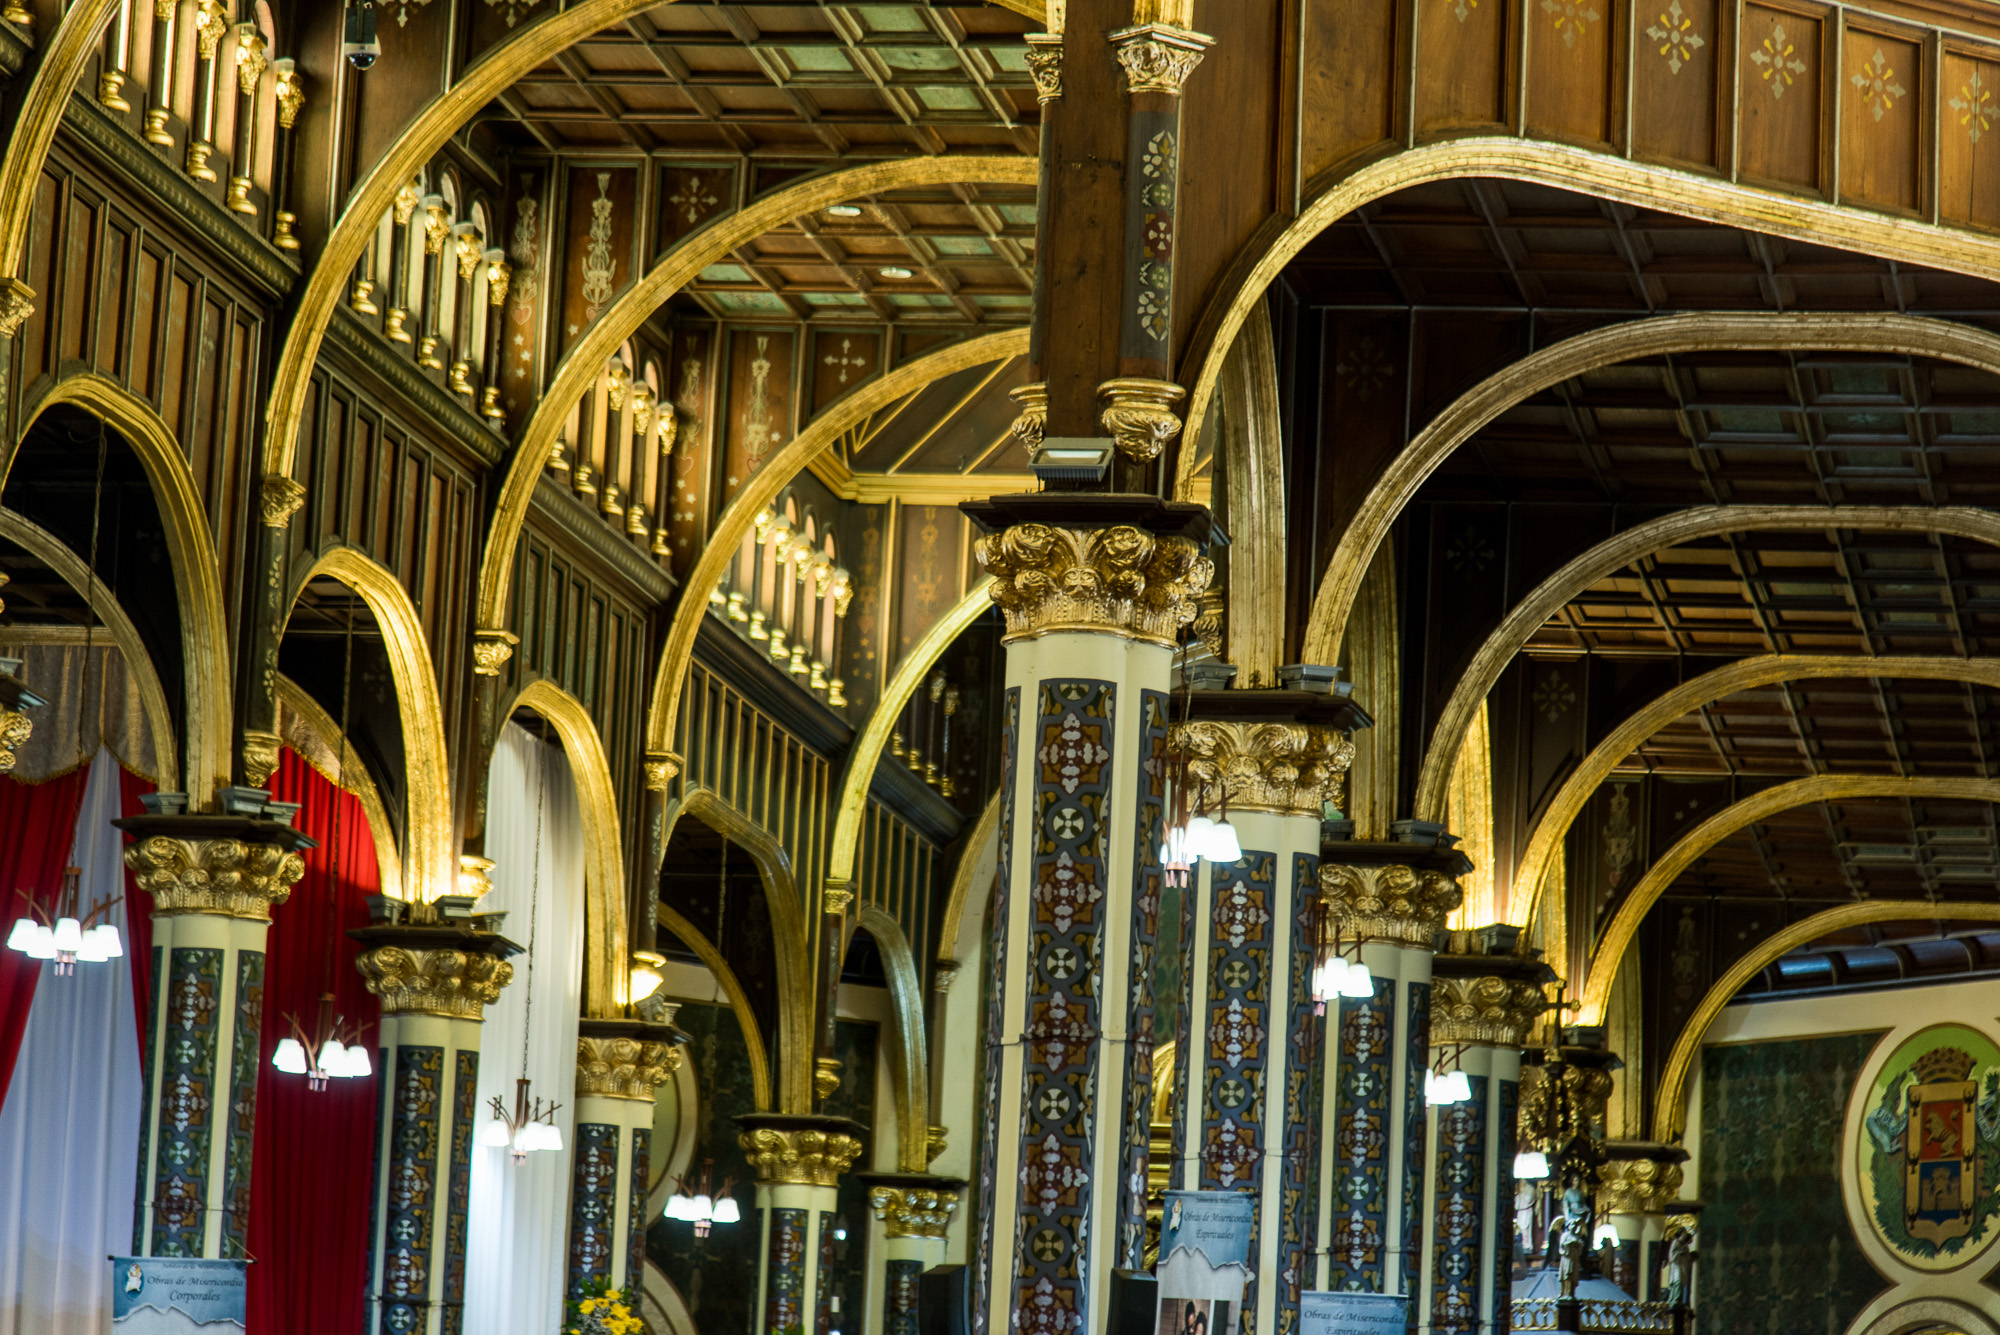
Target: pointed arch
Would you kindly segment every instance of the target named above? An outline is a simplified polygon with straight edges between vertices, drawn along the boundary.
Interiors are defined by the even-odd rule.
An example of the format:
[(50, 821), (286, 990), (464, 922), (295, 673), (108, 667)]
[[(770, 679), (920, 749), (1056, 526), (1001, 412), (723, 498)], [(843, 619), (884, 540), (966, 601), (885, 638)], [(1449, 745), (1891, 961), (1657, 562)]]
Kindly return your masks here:
[[(814, 1030), (814, 973), (804, 917), (788, 855), (776, 838), (710, 789), (690, 788), (667, 812), (661, 837), (663, 848), (671, 838), (674, 826), (682, 816), (692, 816), (747, 852), (757, 866), (771, 920), (778, 1001), (777, 1110), (788, 1113), (811, 1113), (813, 1100)], [(738, 1016), (746, 1023), (746, 1034), (756, 1033), (755, 1018), (746, 1001)], [(660, 904), (661, 922), (666, 925), (670, 908)], [(769, 1108), (768, 1091), (762, 1107)]]
[(66, 105), (97, 50), (100, 37), (122, 0), (78, 0), (63, 14), (37, 66), (9, 135), (0, 165), (0, 289), (19, 279), (22, 252), (33, 218), (37, 193), (35, 188)]
[(932, 625), (903, 658), (849, 750), (828, 855), (827, 884), (848, 885), (854, 878), (860, 837), (869, 793), (880, 756), (888, 743), (903, 709), (935, 664), (960, 634), (991, 606), (992, 577), (982, 576), (964, 598)]
[(647, 720), (647, 749), (650, 754), (671, 755), (681, 691), (701, 620), (707, 613), (708, 601), (746, 534), (752, 531), (756, 514), (774, 499), (805, 465), (862, 419), (941, 378), (966, 368), (1025, 354), (1030, 332), (1019, 329), (990, 334), (919, 356), (831, 404), (814, 422), (771, 456), (764, 467), (746, 481), (716, 524), (711, 537), (680, 591), (680, 598), (656, 672)]
[(926, 1075), (928, 1061), (922, 981), (910, 944), (894, 918), (875, 906), (863, 906), (857, 915), (856, 928), (873, 936), (883, 962), (891, 1005), (891, 1085), (898, 1128), (897, 1169), (901, 1172), (925, 1172), (928, 1166), (929, 1093)]
[(1697, 539), (1750, 530), (1807, 531), (1832, 528), (1943, 533), (2000, 547), (2000, 514), (1969, 507), (1907, 507), (1734, 505), (1694, 507), (1637, 525), (1595, 546), (1557, 571), (1514, 607), (1483, 644), (1461, 676), (1436, 725), (1422, 765), (1416, 790), (1415, 815), (1420, 820), (1441, 820), (1458, 743), (1509, 663), (1543, 624), (1561, 608), (1597, 583), (1645, 556)]
[(586, 852), (584, 900), (586, 970), (584, 1000), (587, 1017), (616, 1016), (625, 1003), (629, 965), (625, 863), (615, 789), (601, 739), (587, 708), (575, 697), (547, 679), (538, 679), (523, 687), (496, 716), (502, 720), (523, 707), (546, 719), (562, 740), (578, 795)]
[(1727, 838), (1780, 812), (1815, 803), (1860, 798), (1951, 798), (2000, 803), (2000, 781), (1955, 777), (1917, 777), (1845, 775), (1820, 775), (1783, 783), (1737, 802), (1706, 818), (1680, 838), (1647, 871), (1623, 901), (1596, 946), (1583, 992), (1579, 1024), (1602, 1025), (1623, 958), (1650, 909), (1688, 867)]
[(1685, 1132), (1688, 1076), (1708, 1029), (1743, 986), (1777, 958), (1826, 935), (1859, 925), (1900, 920), (1935, 920), (1943, 909), (1955, 920), (2000, 921), (2000, 904), (1965, 902), (1945, 906), (1927, 900), (1905, 901), (1876, 900), (1844, 905), (1807, 917), (1770, 936), (1728, 969), (1711, 987), (1685, 1023), (1663, 1068), (1653, 1115), (1653, 1138), (1677, 1143)]
[(770, 1059), (763, 1035), (745, 989), (716, 946), (672, 907), (656, 900), (655, 911), (660, 925), (684, 943), (711, 972), (729, 1003), (745, 1042), (753, 1088), (753, 1100), (757, 1111), (772, 1111)]
[(341, 582), (364, 600), (380, 629), (395, 686), (405, 759), (405, 895), (413, 901), (428, 902), (455, 890), (457, 879), (451, 785), (440, 696), (422, 622), (405, 590), (392, 572), (353, 547), (331, 546), (293, 583), (287, 603), (287, 619), (301, 592), (314, 578), (327, 577)]
[(462, 126), (521, 77), (570, 46), (615, 23), (673, 0), (579, 0), (570, 6), (524, 24), (465, 71), (451, 87), (420, 109), (377, 159), (370, 173), (352, 189), (300, 294), (298, 304), (276, 362), (267, 414), (266, 456), (271, 474), (290, 477), (296, 459), (297, 437), (320, 344), (341, 299), (348, 279), (400, 188), (427, 163)]
[(191, 808), (204, 811), (211, 803), (216, 786), (229, 784), (232, 773), (232, 699), (231, 638), (219, 561), (203, 502), (181, 445), (151, 405), (115, 381), (94, 373), (79, 373), (60, 379), (24, 416), (30, 423), (53, 406), (73, 405), (95, 416), (126, 439), (144, 468), (161, 519), (174, 576), (180, 624), (186, 697), (183, 773)]
[(565, 423), (603, 366), (659, 307), (706, 269), (758, 236), (807, 213), (849, 199), (915, 186), (946, 184), (1036, 184), (1040, 167), (1035, 158), (1016, 157), (928, 157), (877, 163), (834, 171), (795, 183), (714, 222), (687, 237), (614, 301), (571, 347), (553, 373), (509, 463), (487, 539), (478, 586), (478, 621), (483, 628), (504, 628), (511, 593), (514, 552), (533, 492)]
[(408, 898), (403, 886), (401, 855), (394, 842), (394, 829), (374, 778), (337, 723), (312, 696), (288, 676), (277, 675), (275, 694), (280, 707), (280, 739), (332, 784), (352, 794), (361, 805), (375, 849), (381, 894), (394, 898)]

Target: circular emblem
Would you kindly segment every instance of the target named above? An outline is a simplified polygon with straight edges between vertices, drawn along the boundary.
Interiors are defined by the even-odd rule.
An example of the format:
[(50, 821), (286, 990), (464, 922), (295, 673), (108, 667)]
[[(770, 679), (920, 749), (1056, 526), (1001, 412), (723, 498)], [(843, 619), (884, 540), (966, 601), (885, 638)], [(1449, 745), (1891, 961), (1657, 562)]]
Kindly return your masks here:
[(1030, 1241), (1030, 1248), (1035, 1259), (1042, 1264), (1058, 1263), (1064, 1259), (1069, 1249), (1068, 1241), (1060, 1230), (1052, 1228), (1043, 1228), (1034, 1233)]
[(1216, 1100), (1221, 1107), (1228, 1110), (1239, 1109), (1248, 1098), (1248, 1089), (1242, 1080), (1230, 1078), (1222, 1081), (1217, 1085)]
[(1079, 972), (1081, 960), (1076, 950), (1066, 945), (1054, 945), (1047, 949), (1042, 955), (1042, 966), (1046, 975), (1054, 982), (1067, 982)]
[(1073, 1097), (1068, 1089), (1059, 1085), (1046, 1085), (1037, 1095), (1035, 1101), (1035, 1112), (1038, 1119), (1046, 1126), (1061, 1126), (1069, 1121), (1075, 1106)]

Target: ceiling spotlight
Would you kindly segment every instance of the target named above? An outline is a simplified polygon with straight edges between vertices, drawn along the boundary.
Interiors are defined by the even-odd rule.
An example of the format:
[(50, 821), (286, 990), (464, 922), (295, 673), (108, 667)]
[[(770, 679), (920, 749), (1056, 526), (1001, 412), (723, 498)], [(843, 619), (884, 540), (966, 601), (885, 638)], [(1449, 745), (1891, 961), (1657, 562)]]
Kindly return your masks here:
[(862, 216), (863, 210), (858, 206), (847, 204), (830, 205), (826, 210), (829, 216), (841, 218), (856, 218)]
[(914, 276), (913, 270), (902, 266), (887, 266), (879, 270), (880, 276), (891, 279), (908, 279)]

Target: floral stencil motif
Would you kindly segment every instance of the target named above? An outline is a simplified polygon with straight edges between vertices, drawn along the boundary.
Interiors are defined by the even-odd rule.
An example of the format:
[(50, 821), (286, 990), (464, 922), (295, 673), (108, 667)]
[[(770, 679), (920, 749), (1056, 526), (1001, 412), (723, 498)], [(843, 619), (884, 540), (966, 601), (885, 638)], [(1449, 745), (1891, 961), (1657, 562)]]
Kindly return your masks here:
[(1749, 60), (1760, 67), (1761, 77), (1772, 90), (1774, 99), (1781, 99), (1786, 88), (1792, 86), (1798, 76), (1806, 73), (1806, 65), (1796, 57), (1796, 45), (1788, 40), (1783, 24), (1774, 24), (1771, 34), (1764, 39), (1760, 48), (1750, 52)]
[(1677, 76), (1684, 64), (1692, 60), (1694, 52), (1704, 47), (1706, 43), (1701, 36), (1693, 32), (1694, 20), (1685, 15), (1679, 0), (1674, 0), (1668, 9), (1660, 14), (1658, 22), (1646, 28), (1646, 35), (1659, 45), (1659, 54), (1666, 59), (1672, 74)]
[(1554, 27), (1561, 35), (1567, 48), (1573, 49), (1576, 37), (1592, 23), (1600, 20), (1601, 14), (1586, 0), (1542, 0), (1542, 10), (1554, 17)]
[(1479, 0), (1446, 0), (1456, 18), (1463, 24), (1469, 17), (1472, 11), (1477, 9)]
[(1882, 48), (1878, 47), (1869, 61), (1864, 64), (1861, 71), (1851, 76), (1850, 81), (1859, 92), (1862, 102), (1872, 111), (1874, 120), (1879, 123), (1888, 111), (1893, 110), (1896, 100), (1906, 96), (1905, 88), (1895, 81), (1895, 72), (1888, 62)]
[(1969, 141), (1975, 145), (1990, 127), (1993, 110), (1993, 98), (1991, 90), (1983, 85), (1979, 71), (1975, 69), (1967, 83), (1962, 85), (1959, 95), (1948, 100), (1947, 105), (1960, 114), (1960, 124), (1967, 129)]

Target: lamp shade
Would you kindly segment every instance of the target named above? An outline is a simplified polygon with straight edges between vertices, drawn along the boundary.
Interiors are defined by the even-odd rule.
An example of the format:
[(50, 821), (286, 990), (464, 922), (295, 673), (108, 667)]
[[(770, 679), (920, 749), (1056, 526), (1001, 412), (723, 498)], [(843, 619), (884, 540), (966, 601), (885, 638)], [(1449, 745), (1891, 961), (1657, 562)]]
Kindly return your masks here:
[(1342, 985), (1349, 968), (1348, 962), (1342, 957), (1334, 955), (1315, 968), (1313, 979), (1313, 994), (1316, 1001), (1323, 1004), (1333, 1000), (1342, 994)]
[(1341, 984), (1341, 995), (1350, 998), (1372, 998), (1374, 991), (1373, 977), (1369, 967), (1363, 962), (1358, 960), (1349, 964)]
[(1615, 1227), (1607, 1221), (1598, 1224), (1593, 1234), (1592, 1242), (1594, 1247), (1617, 1246), (1620, 1240)]
[(82, 934), (79, 922), (73, 917), (64, 917), (59, 919), (54, 928), (53, 937), (55, 949), (60, 952), (75, 953), (81, 948)]
[(57, 948), (53, 928), (46, 925), (37, 925), (27, 952), (31, 957), (44, 960), (56, 958)]
[(76, 955), (78, 960), (91, 963), (104, 962), (109, 958), (104, 951), (103, 942), (94, 929), (83, 933)]
[(740, 1208), (735, 1198), (729, 1195), (723, 1195), (714, 1203), (713, 1222), (727, 1224), (740, 1223), (741, 1215)]
[(105, 959), (122, 958), (125, 954), (122, 944), (121, 934), (115, 925), (108, 923), (102, 923), (90, 930), (99, 941)]
[(1549, 1174), (1549, 1167), (1546, 1154), (1538, 1150), (1520, 1151), (1516, 1156), (1514, 1166), (1514, 1177), (1518, 1180), (1536, 1180), (1546, 1178)]
[(348, 1045), (345, 1049), (345, 1068), (340, 1074), (353, 1078), (365, 1078), (371, 1076), (373, 1071), (371, 1058), (366, 1047), (358, 1043)]
[(670, 1196), (663, 1210), (663, 1217), (679, 1221), (685, 1221), (687, 1217), (686, 1210), (688, 1199), (677, 1191), (674, 1195)]
[(1467, 1074), (1461, 1069), (1450, 1072), (1441, 1078), (1441, 1083), (1447, 1095), (1447, 1101), (1456, 1104), (1470, 1101), (1472, 1095)]
[(33, 917), (20, 917), (14, 923), (7, 940), (7, 947), (20, 951), (30, 950), (38, 925)]
[(564, 1141), (559, 1127), (551, 1123), (542, 1123), (543, 1130), (541, 1134), (542, 1141), (540, 1148), (547, 1151), (558, 1152), (564, 1150)]
[(714, 1204), (712, 1198), (705, 1194), (695, 1196), (689, 1206), (689, 1218), (696, 1222), (712, 1221), (714, 1217)]
[(320, 1070), (330, 1076), (345, 1076), (345, 1046), (335, 1038), (329, 1036), (322, 1045), (317, 1055), (317, 1065)]
[(506, 1121), (496, 1117), (482, 1127), (479, 1134), (479, 1144), (496, 1148), (506, 1148), (510, 1143), (512, 1136)]
[(280, 1040), (272, 1056), (272, 1064), (276, 1069), (289, 1074), (304, 1074), (308, 1068), (303, 1046), (296, 1037), (285, 1037)]
[(1234, 826), (1227, 819), (1214, 823), (1209, 835), (1209, 850), (1206, 855), (1211, 862), (1227, 865), (1242, 860), (1243, 854)]

